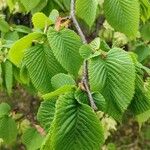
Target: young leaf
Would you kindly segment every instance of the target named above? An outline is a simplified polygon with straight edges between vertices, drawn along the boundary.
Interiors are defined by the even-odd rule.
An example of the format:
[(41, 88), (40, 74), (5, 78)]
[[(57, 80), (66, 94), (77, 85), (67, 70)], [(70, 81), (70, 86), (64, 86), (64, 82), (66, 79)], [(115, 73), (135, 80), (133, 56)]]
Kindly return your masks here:
[(4, 116), (0, 118), (0, 138), (1, 138), (3, 139), (5, 143), (9, 144), (15, 141), (17, 136), (17, 127), (15, 122), (12, 118), (7, 116)]
[(98, 3), (98, 1), (96, 0), (77, 0), (76, 3), (76, 10), (77, 16), (85, 21), (90, 28), (93, 24), (96, 18), (96, 14)]
[[(53, 149), (62, 150), (68, 150), (81, 149), (85, 150), (90, 149), (99, 150), (102, 144), (104, 139), (103, 134), (103, 130), (100, 122), (98, 118), (91, 108), (88, 105), (80, 103), (74, 98), (74, 93), (69, 93), (65, 95), (60, 97), (59, 98), (56, 104), (56, 115), (53, 124), (54, 127), (52, 128), (50, 141), (49, 141)], [(45, 150), (49, 150), (48, 147), (47, 149), (43, 149)]]
[(10, 47), (9, 53), (9, 57), (10, 61), (12, 61), (15, 65), (19, 67), (19, 66), (21, 63), (24, 56), (24, 51), (25, 53), (26, 49), (30, 47), (34, 39), (35, 40), (41, 37), (42, 37), (43, 34), (42, 33), (38, 33), (34, 32), (35, 33), (31, 33), (26, 36), (25, 36), (19, 40), (15, 42), (11, 48)]
[(101, 43), (101, 41), (99, 37), (96, 38), (89, 44), (92, 49), (95, 50), (99, 50)]
[(55, 58), (51, 49), (48, 45), (44, 44), (45, 45), (39, 44), (37, 44), (37, 45), (30, 48), (26, 51), (24, 60), (26, 64), (27, 69), (32, 82), (36, 89), (43, 93), (47, 93), (51, 91), (52, 90), (51, 83), (51, 79), (54, 75), (59, 73), (61, 72), (65, 72), (63, 68), (61, 66), (57, 61)]
[(105, 99), (102, 94), (101, 94), (98, 92), (94, 92), (92, 95), (96, 105), (99, 111), (103, 111), (103, 113), (106, 109), (106, 103)]
[(42, 102), (38, 110), (37, 117), (37, 119), (47, 132), (49, 131), (51, 124), (54, 118), (55, 109), (56, 99), (50, 99), (52, 100), (44, 101)]
[[(92, 96), (96, 105), (98, 109), (98, 111), (103, 111), (103, 113), (106, 109), (106, 102), (103, 96), (103, 95), (98, 92), (94, 92), (93, 94), (92, 92)], [(89, 100), (89, 99), (86, 92), (81, 90), (82, 89), (78, 89), (75, 93), (75, 98), (80, 102), (85, 104), (90, 105)]]
[(26, 146), (27, 150), (35, 150), (39, 149), (44, 139), (44, 137), (40, 135), (40, 133), (34, 128), (30, 128), (26, 130), (22, 137), (22, 141), (25, 146)]
[(56, 89), (57, 89), (63, 86), (68, 85), (76, 85), (76, 84), (73, 78), (69, 75), (61, 73), (58, 74), (52, 77), (51, 82), (53, 88)]
[(54, 54), (57, 59), (60, 63), (69, 73), (74, 75), (76, 76), (82, 63), (82, 59), (80, 55), (79, 54), (79, 49), (82, 44), (81, 45), (81, 41), (78, 35), (74, 32), (68, 29), (64, 29), (58, 32), (51, 28), (50, 28), (48, 32), (48, 38), (50, 46), (51, 47)]
[(55, 9), (53, 9), (50, 14), (49, 17), (53, 24), (55, 24), (57, 19), (59, 16), (59, 12)]
[(104, 3), (104, 12), (107, 20), (110, 25), (116, 30), (126, 34), (127, 35), (131, 37), (135, 37), (137, 33), (139, 25), (139, 21), (140, 13), (139, 4), (138, 0), (105, 0)]
[(34, 14), (32, 18), (32, 23), (33, 21), (34, 28), (44, 29), (45, 27), (50, 25), (51, 23), (52, 25), (52, 22), (44, 13), (38, 12)]
[(82, 45), (79, 50), (79, 52), (82, 57), (82, 58), (87, 59), (93, 54), (93, 52), (90, 46), (88, 45)]
[(65, 85), (52, 92), (44, 95), (41, 97), (45, 100), (49, 100), (53, 98), (58, 97), (60, 95), (67, 93), (71, 91), (75, 91), (74, 90), (76, 87), (73, 85)]
[(115, 49), (111, 49), (107, 54), (106, 52), (100, 56), (98, 56), (92, 59), (89, 63), (89, 77), (91, 88), (94, 91), (99, 91), (104, 97), (106, 101), (106, 113), (107, 113), (113, 117), (118, 120), (121, 120), (122, 113), (125, 111), (130, 103), (134, 93), (135, 68), (134, 65), (129, 55), (124, 51), (118, 48), (113, 48)]

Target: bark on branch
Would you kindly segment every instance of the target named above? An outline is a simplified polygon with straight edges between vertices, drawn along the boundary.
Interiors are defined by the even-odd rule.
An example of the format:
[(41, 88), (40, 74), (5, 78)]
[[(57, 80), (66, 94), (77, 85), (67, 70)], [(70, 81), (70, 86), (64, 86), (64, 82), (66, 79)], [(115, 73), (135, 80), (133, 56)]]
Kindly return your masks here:
[[(95, 104), (94, 100), (91, 93), (90, 88), (88, 81), (88, 61), (86, 60), (84, 60), (83, 67), (83, 75), (82, 82), (85, 89), (88, 95), (89, 100), (91, 107), (95, 110), (97, 110), (97, 108)], [(73, 22), (73, 23), (77, 30), (79, 35), (80, 35), (80, 36), (82, 40), (83, 44), (87, 44), (88, 43), (84, 34), (80, 27), (80, 26), (76, 18), (75, 11), (75, 0), (71, 0), (71, 5), (70, 16)]]

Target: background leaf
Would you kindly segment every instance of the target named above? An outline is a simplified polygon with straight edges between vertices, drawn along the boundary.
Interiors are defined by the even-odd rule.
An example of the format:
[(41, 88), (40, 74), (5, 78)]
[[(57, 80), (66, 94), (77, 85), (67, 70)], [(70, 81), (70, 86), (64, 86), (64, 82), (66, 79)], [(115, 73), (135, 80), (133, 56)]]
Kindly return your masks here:
[(41, 0), (33, 0), (35, 1), (31, 0), (26, 1), (28, 0), (21, 0), (21, 2), (25, 8), (28, 12), (30, 11), (37, 6), (40, 1)]
[(76, 3), (76, 12), (77, 16), (85, 21), (90, 28), (93, 24), (96, 18), (96, 14), (98, 3), (98, 1), (96, 0), (77, 0)]
[(150, 93), (149, 95), (150, 91), (150, 82), (148, 79), (146, 83), (145, 83), (147, 87), (147, 89), (145, 89), (143, 80), (141, 76), (139, 75), (136, 76), (136, 81), (135, 94), (133, 99), (131, 103), (129, 108), (131, 111), (133, 113), (140, 124), (146, 121), (150, 118)]
[(126, 34), (127, 35), (132, 37), (136, 36), (138, 30), (139, 24), (140, 11), (139, 4), (138, 0), (105, 0), (104, 3), (104, 10), (106, 18), (109, 24), (116, 30)]
[(40, 135), (40, 133), (34, 128), (30, 128), (26, 130), (22, 137), (22, 141), (25, 146), (26, 146), (27, 150), (35, 150), (39, 149), (44, 139), (44, 137)]
[(6, 103), (1, 103), (0, 106), (0, 118), (4, 116), (5, 115), (9, 115), (11, 109), (9, 105)]
[(0, 118), (0, 138), (1, 138), (3, 139), (5, 143), (9, 144), (15, 141), (17, 136), (17, 127), (15, 122), (12, 118), (7, 116), (4, 116)]
[(6, 60), (4, 64), (5, 69), (4, 67), (5, 77), (5, 84), (7, 91), (9, 95), (12, 93), (13, 81), (13, 67), (11, 62), (7, 60)]

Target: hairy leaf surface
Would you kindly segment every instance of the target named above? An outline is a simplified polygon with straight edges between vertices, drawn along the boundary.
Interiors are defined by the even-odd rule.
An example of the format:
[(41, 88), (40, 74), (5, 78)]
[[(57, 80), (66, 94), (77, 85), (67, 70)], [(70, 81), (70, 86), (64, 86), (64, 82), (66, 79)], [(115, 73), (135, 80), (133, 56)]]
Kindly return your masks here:
[(96, 14), (98, 3), (98, 1), (96, 0), (77, 0), (76, 3), (76, 10), (77, 16), (85, 21), (89, 26), (90, 27), (92, 26), (96, 18)]
[(48, 32), (48, 38), (50, 46), (51, 47), (54, 54), (57, 59), (64, 68), (70, 73), (74, 75), (77, 75), (78, 72), (80, 67), (81, 67), (82, 59), (79, 53), (79, 49), (82, 44), (81, 45), (81, 41), (79, 37), (75, 32), (68, 29), (64, 29), (58, 32), (51, 28), (50, 28)]
[(51, 143), (54, 149), (61, 150), (73, 150), (75, 149), (90, 150), (92, 149), (99, 150), (103, 142), (103, 131), (99, 120), (96, 115), (93, 111), (88, 105), (80, 103), (74, 98), (74, 93), (69, 93), (65, 95), (60, 97), (57, 102), (56, 107), (56, 115), (54, 121), (54, 128), (52, 128), (51, 135)]
[(39, 121), (46, 131), (48, 131), (52, 122), (54, 118), (55, 109), (56, 99), (50, 99), (52, 100), (43, 101), (40, 106), (38, 112), (37, 116), (37, 120)]
[(34, 28), (38, 28), (41, 29), (45, 28), (45, 27), (50, 25), (51, 23), (52, 25), (52, 20), (51, 22), (50, 18), (47, 17), (44, 13), (38, 12), (34, 14), (32, 18), (32, 23), (33, 21)]
[(100, 55), (102, 56), (98, 56), (92, 59), (89, 63), (89, 76), (91, 88), (94, 91), (99, 91), (103, 95), (106, 100), (107, 105), (106, 106), (106, 112), (113, 117), (118, 120), (121, 120), (122, 113), (125, 111), (130, 103), (134, 93), (134, 88), (135, 72), (135, 68), (130, 57), (126, 52), (122, 50), (117, 48), (112, 48), (108, 53), (104, 52), (105, 53)]
[(73, 78), (69, 75), (61, 73), (58, 74), (52, 77), (51, 81), (52, 85), (53, 88), (56, 89), (57, 89), (63, 86), (68, 85), (76, 85), (76, 84)]
[(139, 24), (140, 11), (139, 4), (138, 0), (105, 0), (104, 3), (104, 10), (106, 18), (109, 23), (112, 27), (118, 31), (122, 32), (129, 36), (136, 36), (138, 30)]
[(16, 41), (10, 49), (9, 52), (9, 59), (17, 66), (19, 66), (21, 63), (24, 56), (24, 51), (25, 53), (26, 49), (30, 47), (34, 39), (35, 40), (39, 38), (42, 37), (42, 34), (40, 33), (33, 32), (35, 33), (31, 33), (25, 36), (19, 40)]
[(58, 63), (53, 54), (52, 51), (49, 46), (45, 45), (38, 44), (38, 45), (32, 47), (27, 50), (25, 55), (25, 59), (27, 70), (28, 68), (29, 75), (33, 84), (40, 92), (45, 93), (50, 92), (52, 88), (51, 85), (51, 78), (56, 74), (61, 73), (59, 72), (64, 72), (64, 70), (59, 63)]

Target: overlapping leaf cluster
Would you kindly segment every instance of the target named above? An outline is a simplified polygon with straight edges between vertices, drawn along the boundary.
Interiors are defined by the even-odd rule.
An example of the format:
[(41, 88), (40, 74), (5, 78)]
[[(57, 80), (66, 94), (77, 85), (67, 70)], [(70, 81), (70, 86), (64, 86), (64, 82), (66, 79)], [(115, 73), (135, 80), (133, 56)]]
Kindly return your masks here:
[[(99, 150), (104, 142), (104, 131), (96, 112), (94, 112), (89, 103), (89, 99), (81, 82), (82, 70), (82, 65), (84, 60), (88, 60), (88, 72), (89, 83), (93, 98), (98, 110), (103, 112), (117, 120), (119, 122), (121, 122), (123, 116), (127, 110), (133, 113), (139, 122), (142, 123), (149, 119), (150, 105), (150, 81), (147, 77), (144, 82), (144, 74), (145, 72), (150, 75), (149, 69), (141, 64), (134, 53), (125, 51), (121, 48), (115, 47), (109, 47), (101, 38), (97, 38), (88, 44), (83, 44), (78, 34), (71, 28), (67, 28), (66, 22), (59, 22), (60, 17), (58, 11), (53, 10), (49, 17), (40, 12), (34, 14), (32, 18), (34, 29), (33, 31), (17, 41), (10, 47), (8, 59), (16, 66), (19, 81), (24, 84), (31, 85), (41, 94), (44, 101), (42, 102), (37, 115), (38, 120), (47, 133), (47, 136), (40, 150)], [(145, 22), (150, 16), (150, 15), (144, 12), (149, 10), (148, 1), (128, 0), (104, 0), (103, 8), (105, 17), (108, 22), (115, 30), (123, 33), (131, 39), (136, 38), (139, 29), (140, 17)], [(82, 24), (89, 28), (93, 27), (98, 15), (99, 5), (97, 0), (77, 0), (75, 9), (79, 20), (81, 20)], [(56, 1), (53, 3), (52, 1), (48, 1), (47, 7), (52, 3), (58, 6), (63, 10), (69, 10), (70, 1)], [(27, 0), (22, 0), (21, 2), (27, 11), (30, 11), (42, 2), (40, 1), (27, 3)], [(6, 82), (6, 86), (9, 90), (11, 86), (9, 80)], [(140, 10), (145, 13), (140, 16)], [(4, 70), (8, 72), (8, 69)]]

